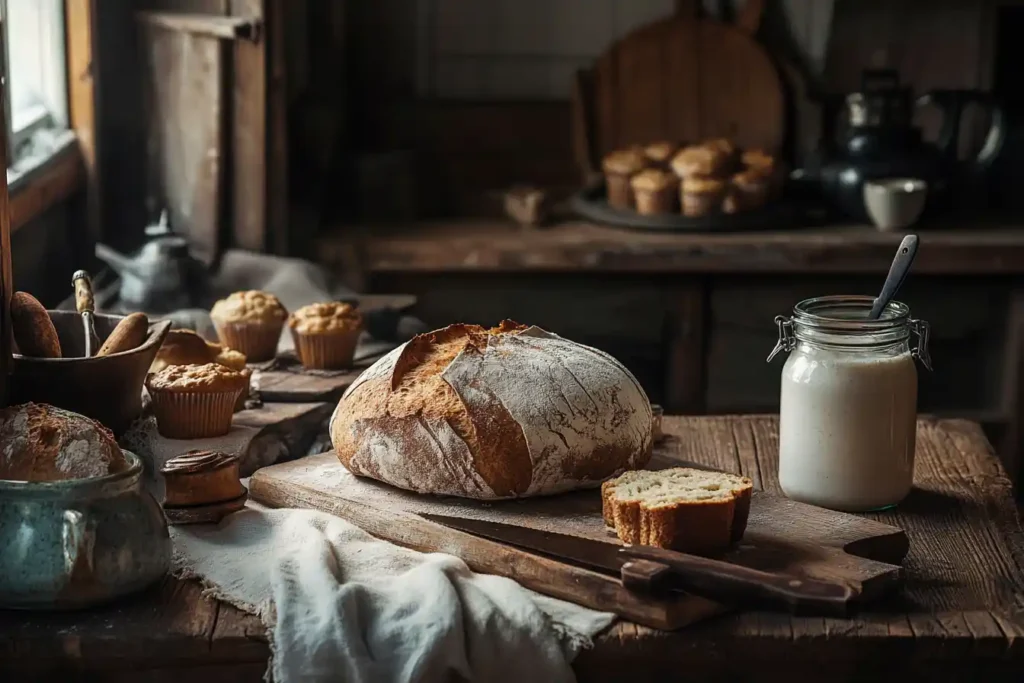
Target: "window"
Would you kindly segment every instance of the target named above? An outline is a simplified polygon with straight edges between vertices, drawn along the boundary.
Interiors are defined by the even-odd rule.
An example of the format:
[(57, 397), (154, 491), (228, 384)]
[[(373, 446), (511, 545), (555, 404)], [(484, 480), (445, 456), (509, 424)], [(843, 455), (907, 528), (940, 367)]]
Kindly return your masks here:
[(2, 20), (4, 49), (4, 82), (7, 95), (7, 124), (9, 147), (8, 183), (14, 184), (73, 143), (73, 135), (68, 129), (68, 117), (63, 0), (0, 0), (0, 16)]

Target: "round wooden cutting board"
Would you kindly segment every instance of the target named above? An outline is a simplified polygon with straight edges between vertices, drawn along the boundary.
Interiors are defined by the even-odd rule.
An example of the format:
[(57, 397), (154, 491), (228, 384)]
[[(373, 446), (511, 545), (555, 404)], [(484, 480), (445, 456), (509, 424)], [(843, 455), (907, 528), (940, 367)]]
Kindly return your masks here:
[(663, 140), (686, 142), (728, 137), (741, 147), (758, 147), (777, 152), (782, 148), (785, 132), (785, 100), (783, 83), (769, 55), (754, 39), (764, 6), (762, 0), (747, 0), (734, 25), (698, 17), (697, 3), (679, 3), (683, 8), (675, 16), (643, 27), (624, 37), (597, 60), (593, 69), (590, 105), (591, 148), (602, 155), (620, 147)]

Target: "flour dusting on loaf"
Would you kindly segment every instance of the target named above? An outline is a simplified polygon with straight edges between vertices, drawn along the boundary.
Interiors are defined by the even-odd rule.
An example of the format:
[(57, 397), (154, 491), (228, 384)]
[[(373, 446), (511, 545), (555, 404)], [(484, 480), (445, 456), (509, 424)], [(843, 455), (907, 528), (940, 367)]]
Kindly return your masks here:
[(652, 420), (650, 401), (634, 377), (610, 355), (541, 330), (507, 321), (490, 330), (474, 325), (454, 325), (417, 337), (380, 359), (348, 388), (331, 418), (330, 431), (339, 459), (352, 473), (418, 492), (488, 499), (541, 495), (594, 486), (626, 470), (643, 467), (651, 456)]
[(82, 415), (44, 404), (27, 403), (6, 408), (0, 411), (0, 479), (36, 482), (56, 481), (106, 476), (127, 469), (127, 463), (111, 432), (99, 423)]

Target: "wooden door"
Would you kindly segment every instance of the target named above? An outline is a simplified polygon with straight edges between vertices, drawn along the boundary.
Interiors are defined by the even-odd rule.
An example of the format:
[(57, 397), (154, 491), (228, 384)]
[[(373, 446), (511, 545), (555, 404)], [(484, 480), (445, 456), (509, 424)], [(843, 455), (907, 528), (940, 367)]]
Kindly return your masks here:
[(287, 154), (284, 63), (283, 0), (148, 0), (140, 13), (140, 48), (147, 61), (142, 78), (150, 107), (147, 127), (149, 172), (156, 186), (155, 195), (166, 197), (173, 224), (187, 232), (198, 254), (210, 262), (226, 247), (287, 254)]

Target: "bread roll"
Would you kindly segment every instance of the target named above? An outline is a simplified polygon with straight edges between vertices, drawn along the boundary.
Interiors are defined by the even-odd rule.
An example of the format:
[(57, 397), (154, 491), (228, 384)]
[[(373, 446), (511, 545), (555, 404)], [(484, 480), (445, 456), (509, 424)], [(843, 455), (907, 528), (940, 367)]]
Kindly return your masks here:
[(417, 492), (483, 499), (498, 499), (542, 495), (595, 486), (624, 470), (642, 467), (650, 458), (652, 447), (652, 415), (650, 401), (634, 377), (610, 355), (539, 329), (506, 321), (491, 331), (474, 325), (455, 325), (416, 337), (370, 366), (346, 391), (331, 418), (330, 433), (340, 461), (353, 473)]
[(43, 482), (106, 476), (127, 469), (127, 463), (111, 432), (95, 420), (45, 404), (28, 403), (0, 409), (0, 441), (4, 446), (0, 451), (0, 479), (20, 481)]
[(194, 331), (185, 329), (175, 329), (168, 332), (150, 368), (149, 373), (156, 373), (171, 365), (201, 365), (213, 362), (224, 349), (220, 344), (207, 341)]
[(26, 292), (18, 291), (12, 295), (10, 306), (13, 337), (22, 356), (40, 358), (61, 358), (62, 354), (58, 335), (46, 309), (34, 296)]
[(104, 356), (131, 350), (140, 346), (147, 339), (149, 328), (149, 322), (146, 314), (135, 312), (122, 319), (106, 339), (95, 356)]

